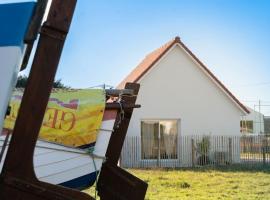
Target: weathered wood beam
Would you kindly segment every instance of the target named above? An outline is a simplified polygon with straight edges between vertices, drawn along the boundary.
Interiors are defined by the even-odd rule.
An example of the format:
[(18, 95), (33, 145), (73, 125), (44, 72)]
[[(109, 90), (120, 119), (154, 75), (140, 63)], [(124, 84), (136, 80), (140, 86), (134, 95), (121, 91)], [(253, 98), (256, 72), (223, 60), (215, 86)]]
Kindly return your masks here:
[[(145, 196), (148, 184), (134, 176), (122, 169), (117, 166), (120, 156), (122, 149), (123, 144), (125, 139), (130, 121), (132, 116), (133, 110), (136, 106), (136, 101), (139, 90), (139, 84), (131, 83), (127, 83), (125, 89), (131, 89), (134, 91), (134, 95), (130, 96), (126, 95), (122, 96), (122, 107), (124, 107), (124, 115), (122, 115), (123, 118), (119, 126), (115, 128), (110, 139), (109, 145), (106, 154), (106, 162), (102, 166), (98, 183), (98, 193), (101, 199), (102, 200), (110, 200), (114, 199), (125, 200), (143, 200)], [(124, 105), (131, 105), (128, 107)]]
[(47, 105), (59, 61), (64, 44), (71, 22), (76, 3), (76, 0), (53, 0), (47, 20), (42, 27), (40, 33), (40, 37), (35, 55), (29, 77), (25, 90), (11, 140), (2, 171), (0, 177), (0, 200), (19, 200), (23, 199), (32, 200), (69, 200), (73, 199), (80, 200), (92, 200), (93, 198), (86, 194), (78, 191), (54, 185), (37, 180), (34, 170), (33, 161), (34, 150)]
[(120, 104), (121, 103), (113, 102), (111, 103), (106, 103), (106, 110), (116, 109), (119, 110), (123, 109), (123, 110), (135, 108), (140, 108), (141, 106), (137, 104), (133, 104), (127, 103), (124, 102)]
[(27, 66), (32, 50), (35, 39), (36, 40), (42, 21), (47, 6), (48, 0), (38, 0), (35, 11), (34, 13), (31, 21), (26, 35), (24, 39), (24, 41), (27, 45), (20, 70), (24, 70)]
[(116, 97), (118, 97), (122, 95), (134, 95), (134, 91), (131, 89), (107, 89), (105, 90), (106, 94), (106, 95)]

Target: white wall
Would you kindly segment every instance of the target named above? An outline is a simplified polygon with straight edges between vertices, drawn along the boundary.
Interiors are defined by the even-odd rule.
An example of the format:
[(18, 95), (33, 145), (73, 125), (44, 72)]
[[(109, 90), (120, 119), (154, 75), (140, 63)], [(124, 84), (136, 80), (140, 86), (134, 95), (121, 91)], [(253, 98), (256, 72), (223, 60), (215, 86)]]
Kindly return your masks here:
[[(137, 100), (137, 104), (141, 104), (141, 108), (134, 111), (128, 130), (128, 136), (140, 136), (141, 128), (141, 120), (148, 119), (179, 119), (178, 133), (180, 136), (191, 135), (201, 135), (205, 134), (231, 136), (240, 136), (240, 115), (244, 114), (235, 103), (203, 72), (195, 62), (180, 46), (177, 45), (169, 51), (166, 56), (149, 71), (139, 82), (141, 86)], [(179, 157), (178, 162), (180, 166), (189, 166), (191, 161), (190, 159), (191, 151), (191, 141), (178, 141), (178, 153)], [(240, 162), (240, 146), (234, 149), (233, 162)], [(137, 163), (142, 163), (143, 161), (138, 160)]]
[(200, 134), (231, 135), (240, 135), (240, 126), (239, 124), (241, 111), (228, 96), (221, 91), (213, 82), (198, 66), (191, 58), (181, 47), (177, 45), (154, 67), (139, 81), (141, 85), (137, 101), (142, 107), (134, 111), (127, 135), (140, 135), (140, 121), (144, 119), (180, 119), (179, 130), (179, 134), (183, 135)]

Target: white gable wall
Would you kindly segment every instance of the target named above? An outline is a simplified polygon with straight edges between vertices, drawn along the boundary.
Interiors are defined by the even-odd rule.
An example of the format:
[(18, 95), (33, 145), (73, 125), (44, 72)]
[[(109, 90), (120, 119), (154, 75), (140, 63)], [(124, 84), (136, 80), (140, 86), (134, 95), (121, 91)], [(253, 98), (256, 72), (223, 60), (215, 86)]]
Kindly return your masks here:
[(150, 70), (139, 82), (141, 86), (137, 101), (143, 107), (134, 111), (128, 132), (129, 135), (140, 136), (140, 122), (144, 119), (179, 119), (179, 134), (184, 135), (202, 134), (223, 135), (240, 135), (240, 127), (239, 123), (240, 119), (241, 111), (231, 99), (204, 73), (192, 59), (180, 46), (176, 45), (161, 59), (159, 63)]

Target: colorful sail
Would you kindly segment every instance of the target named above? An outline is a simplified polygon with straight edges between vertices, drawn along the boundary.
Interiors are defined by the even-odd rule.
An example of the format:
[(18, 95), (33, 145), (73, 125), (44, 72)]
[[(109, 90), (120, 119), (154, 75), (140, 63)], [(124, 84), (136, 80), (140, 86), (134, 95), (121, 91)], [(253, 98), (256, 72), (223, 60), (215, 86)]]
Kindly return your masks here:
[(4, 117), (6, 113), (8, 102), (17, 79), (17, 75), (19, 71), (19, 67), (22, 60), (24, 49), (24, 37), (27, 32), (29, 24), (33, 15), (36, 3), (35, 1), (29, 1), (25, 2), (12, 0), (1, 0), (0, 3), (0, 62), (0, 125), (0, 130), (2, 130), (2, 126)]
[[(97, 135), (100, 129), (105, 107), (105, 94), (104, 90), (98, 89), (86, 89), (84, 90), (54, 90), (51, 94), (45, 114), (39, 136), (41, 139), (56, 143), (59, 143), (64, 145), (77, 147), (82, 146), (92, 146), (96, 141)], [(12, 130), (14, 126), (23, 94), (23, 91), (16, 90), (13, 94), (10, 102), (11, 110), (10, 115), (6, 117), (3, 128)]]

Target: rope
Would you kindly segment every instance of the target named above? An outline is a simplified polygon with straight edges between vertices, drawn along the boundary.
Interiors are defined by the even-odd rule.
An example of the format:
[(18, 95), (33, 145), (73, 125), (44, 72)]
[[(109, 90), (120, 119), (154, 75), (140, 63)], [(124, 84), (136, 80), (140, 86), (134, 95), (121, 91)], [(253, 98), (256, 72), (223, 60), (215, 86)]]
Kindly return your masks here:
[(10, 135), (10, 131), (8, 131), (3, 144), (0, 155), (0, 164), (4, 155), (4, 153), (6, 149), (6, 148), (8, 145), (8, 141), (11, 134)]
[(95, 199), (97, 199), (97, 184), (99, 177), (100, 173), (98, 173), (98, 170), (96, 165), (95, 158), (100, 158), (104, 161), (106, 158), (107, 157), (97, 155), (89, 151), (90, 154), (89, 155), (92, 159), (94, 167), (95, 173), (96, 173), (95, 186)]
[(96, 174), (95, 187), (95, 199), (97, 199), (97, 182), (98, 174), (96, 165), (95, 161), (93, 157), (91, 157), (93, 162), (94, 168)]
[[(45, 149), (54, 150), (58, 150), (63, 152), (67, 152), (74, 153), (82, 155), (88, 155), (92, 158), (104, 159), (103, 160), (107, 158), (105, 156), (101, 156), (93, 153), (91, 151), (90, 153), (86, 150), (81, 149), (73, 148), (75, 150), (69, 149), (63, 149), (59, 148), (49, 147), (37, 145), (35, 146), (37, 147)], [(8, 145), (8, 138), (7, 136), (5, 140), (0, 140), (0, 141), (4, 141), (4, 143), (2, 147), (2, 150), (0, 155), (2, 156), (3, 149)], [(72, 148), (71, 146), (70, 148)], [(0, 160), (1, 162), (1, 158)]]
[[(106, 157), (95, 154), (92, 152), (79, 149), (70, 150), (57, 148), (48, 147), (37, 145), (35, 146), (41, 148), (46, 149), (57, 150), (65, 152), (70, 152), (83, 155), (89, 155), (91, 158), (93, 162), (94, 168), (96, 174), (95, 185), (95, 199), (97, 199), (97, 184), (99, 176), (99, 175), (97, 167), (95, 160), (96, 158), (99, 159), (106, 160)], [(5, 138), (5, 140), (0, 140), (0, 141), (4, 141), (4, 143), (1, 150), (0, 157), (0, 163), (1, 161), (3, 156), (6, 148), (8, 145), (9, 136), (11, 135), (10, 132), (8, 132)], [(81, 152), (77, 151), (80, 150)]]
[(118, 129), (125, 116), (125, 114), (122, 104), (122, 95), (120, 95), (118, 100), (116, 102), (119, 104), (120, 108), (120, 119), (117, 123), (117, 126), (116, 126)]

